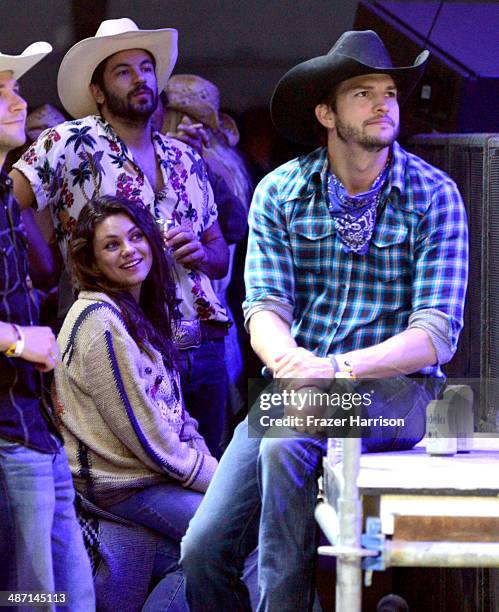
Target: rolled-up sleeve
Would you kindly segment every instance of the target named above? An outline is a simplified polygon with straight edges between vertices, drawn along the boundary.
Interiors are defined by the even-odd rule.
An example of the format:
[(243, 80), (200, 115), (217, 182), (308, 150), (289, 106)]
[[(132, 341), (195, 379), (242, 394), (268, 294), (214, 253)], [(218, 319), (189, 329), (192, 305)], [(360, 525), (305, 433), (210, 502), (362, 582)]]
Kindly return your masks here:
[[(448, 323), (447, 349), (450, 355), (454, 354), (463, 324), (464, 312), (464, 305), (468, 276), (468, 229), (466, 212), (462, 199), (454, 182), (448, 178), (434, 191), (430, 205), (418, 225), (415, 246), (415, 263), (412, 299), (412, 313), (423, 310), (436, 310), (442, 312)], [(442, 354), (447, 352), (441, 348)]]

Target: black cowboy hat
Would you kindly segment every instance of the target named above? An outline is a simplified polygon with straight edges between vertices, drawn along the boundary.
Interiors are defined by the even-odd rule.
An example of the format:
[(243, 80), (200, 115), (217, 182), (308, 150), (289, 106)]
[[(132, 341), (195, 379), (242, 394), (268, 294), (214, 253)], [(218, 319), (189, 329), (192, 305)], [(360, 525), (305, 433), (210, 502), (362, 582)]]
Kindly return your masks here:
[(357, 76), (380, 73), (389, 75), (394, 79), (401, 94), (401, 102), (405, 101), (423, 72), (430, 53), (426, 50), (419, 54), (412, 66), (406, 67), (394, 67), (387, 51), (382, 41), (373, 30), (345, 32), (327, 54), (302, 62), (287, 72), (278, 83), (271, 100), (271, 115), (275, 126), (285, 137), (298, 143), (306, 145), (318, 143), (317, 120), (313, 110), (330, 92), (334, 86), (340, 82)]

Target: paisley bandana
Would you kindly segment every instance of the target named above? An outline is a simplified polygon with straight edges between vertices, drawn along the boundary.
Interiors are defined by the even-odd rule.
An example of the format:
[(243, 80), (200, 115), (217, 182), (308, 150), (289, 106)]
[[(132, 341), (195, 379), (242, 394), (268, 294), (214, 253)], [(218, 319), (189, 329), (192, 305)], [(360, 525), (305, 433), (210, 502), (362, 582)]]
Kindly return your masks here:
[(383, 169), (374, 181), (369, 191), (351, 197), (341, 182), (333, 173), (329, 172), (327, 183), (327, 189), (329, 201), (329, 210), (344, 250), (362, 255), (367, 252), (374, 229), (377, 211), (377, 206), (381, 197), (382, 190), (391, 166), (391, 159), (389, 158)]

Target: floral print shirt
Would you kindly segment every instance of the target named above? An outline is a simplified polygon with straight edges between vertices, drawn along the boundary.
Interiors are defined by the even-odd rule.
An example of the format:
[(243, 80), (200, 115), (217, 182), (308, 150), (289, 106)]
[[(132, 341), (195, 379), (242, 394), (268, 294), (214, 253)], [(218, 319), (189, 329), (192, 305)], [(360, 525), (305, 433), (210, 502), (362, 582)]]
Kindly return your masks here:
[[(199, 238), (217, 219), (217, 210), (203, 160), (189, 147), (176, 139), (170, 139), (154, 131), (152, 137), (153, 146), (162, 172), (164, 187), (156, 192), (126, 146), (109, 123), (100, 116), (94, 115), (63, 123), (42, 133), (14, 166), (31, 184), (39, 210), (49, 206), (61, 254), (66, 263), (68, 243), (81, 208), (96, 195), (116, 195), (143, 204), (156, 218), (173, 219), (176, 224), (189, 223)], [(214, 320), (222, 323), (228, 323), (226, 311), (216, 296), (209, 279), (203, 272), (174, 263), (177, 280), (178, 305), (177, 318), (188, 319)]]

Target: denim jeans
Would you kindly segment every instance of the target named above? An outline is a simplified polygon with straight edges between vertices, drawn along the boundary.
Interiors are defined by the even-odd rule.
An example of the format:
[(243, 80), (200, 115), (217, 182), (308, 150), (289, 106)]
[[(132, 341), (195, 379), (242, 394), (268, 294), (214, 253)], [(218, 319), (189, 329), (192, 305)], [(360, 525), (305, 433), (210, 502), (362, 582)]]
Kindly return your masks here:
[(190, 520), (196, 511), (203, 497), (201, 493), (183, 488), (180, 484), (167, 482), (146, 488), (118, 503), (106, 508), (110, 512), (151, 529), (165, 536), (164, 542), (158, 548), (153, 575), (160, 580), (149, 596), (143, 609), (146, 612), (166, 611), (173, 612), (189, 612), (184, 594), (183, 575), (179, 566), (180, 542), (186, 531)]
[(157, 583), (149, 595), (142, 609), (142, 612), (188, 612), (188, 607), (185, 596), (185, 588), (182, 570), (179, 568), (179, 543), (165, 537), (157, 547), (153, 571), (153, 580)]
[[(182, 543), (182, 565), (186, 582), (186, 596), (192, 612), (208, 612), (215, 610), (247, 611), (251, 609), (247, 590), (240, 578), (245, 557), (258, 544), (258, 581), (260, 596), (258, 610), (272, 612), (298, 612), (310, 610), (312, 605), (317, 536), (314, 514), (317, 492), (317, 482), (326, 445), (326, 439), (308, 437), (289, 429), (279, 437), (249, 438), (247, 419), (238, 427)], [(398, 382), (378, 381), (367, 385), (378, 390), (373, 396), (379, 398), (368, 409), (368, 417), (397, 415), (405, 418), (405, 427), (392, 430), (392, 437), (370, 435), (363, 445), (365, 451), (400, 450), (411, 448), (424, 434), (425, 406), (437, 391), (431, 386), (403, 376)]]
[(199, 431), (203, 436), (212, 455), (219, 458), (221, 454), (220, 443), (223, 433), (225, 417), (225, 408), (228, 391), (228, 378), (224, 355), (224, 338), (209, 340), (204, 340), (199, 348), (179, 351), (179, 368), (181, 379), (182, 392), (187, 410), (199, 423)]
[(60, 448), (56, 454), (42, 453), (6, 439), (0, 439), (0, 591), (41, 591), (45, 592), (66, 591), (69, 604), (65, 606), (16, 607), (12, 610), (57, 610), (90, 612), (96, 608), (90, 564), (83, 542), (81, 531), (75, 515), (73, 484), (64, 449)]

